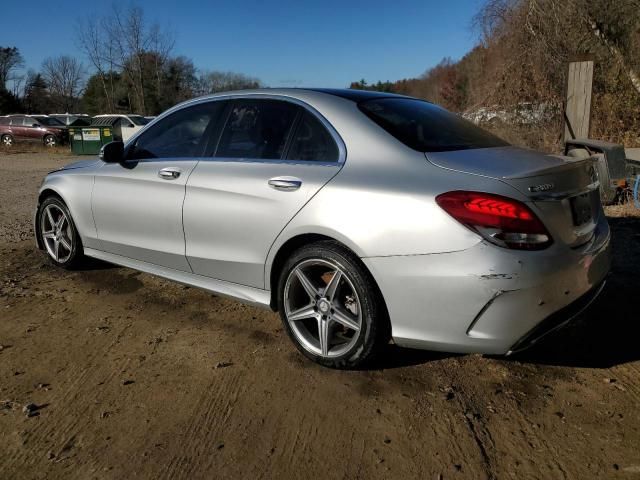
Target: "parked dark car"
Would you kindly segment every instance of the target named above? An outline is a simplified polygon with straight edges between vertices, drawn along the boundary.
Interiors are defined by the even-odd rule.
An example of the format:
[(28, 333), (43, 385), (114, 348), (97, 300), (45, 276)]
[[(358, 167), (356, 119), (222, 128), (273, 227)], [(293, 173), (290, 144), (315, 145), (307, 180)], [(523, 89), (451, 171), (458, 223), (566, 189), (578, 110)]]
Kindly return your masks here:
[(68, 142), (68, 128), (61, 122), (45, 115), (8, 115), (10, 116), (0, 118), (0, 140), (4, 146), (10, 146), (19, 141), (32, 141), (41, 142), (46, 146), (54, 146)]

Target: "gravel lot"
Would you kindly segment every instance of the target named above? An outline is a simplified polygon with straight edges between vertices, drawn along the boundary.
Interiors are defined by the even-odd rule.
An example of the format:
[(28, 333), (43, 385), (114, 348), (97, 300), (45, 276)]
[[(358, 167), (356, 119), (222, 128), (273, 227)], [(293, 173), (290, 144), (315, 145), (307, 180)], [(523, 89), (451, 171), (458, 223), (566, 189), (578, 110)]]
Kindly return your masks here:
[(640, 478), (640, 218), (612, 218), (615, 265), (608, 287), (583, 324), (559, 333), (530, 352), (512, 359), (444, 355), (390, 347), (379, 363), (366, 371), (339, 372), (316, 367), (300, 356), (285, 335), (277, 315), (127, 269), (96, 263), (83, 271), (69, 272), (52, 268), (33, 244), (31, 222), (37, 188), (45, 173), (74, 159), (61, 153), (0, 154), (0, 401), (0, 479), (255, 478), (360, 478), (479, 479), (500, 478), (581, 479)]

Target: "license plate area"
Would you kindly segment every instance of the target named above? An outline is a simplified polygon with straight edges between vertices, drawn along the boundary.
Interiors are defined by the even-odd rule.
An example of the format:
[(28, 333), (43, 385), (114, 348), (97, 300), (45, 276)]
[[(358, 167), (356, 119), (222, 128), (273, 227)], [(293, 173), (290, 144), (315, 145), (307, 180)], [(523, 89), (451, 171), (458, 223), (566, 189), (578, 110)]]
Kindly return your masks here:
[(574, 226), (581, 226), (591, 221), (592, 219), (592, 204), (589, 192), (584, 194), (579, 195), (570, 199), (570, 204)]

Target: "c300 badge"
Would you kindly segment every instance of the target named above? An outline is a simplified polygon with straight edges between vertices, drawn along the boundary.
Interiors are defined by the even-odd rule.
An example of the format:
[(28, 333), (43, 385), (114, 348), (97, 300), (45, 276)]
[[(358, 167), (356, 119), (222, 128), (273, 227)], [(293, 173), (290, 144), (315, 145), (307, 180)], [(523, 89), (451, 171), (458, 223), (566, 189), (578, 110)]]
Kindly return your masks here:
[(533, 193), (540, 192), (548, 191), (554, 189), (555, 185), (552, 183), (544, 183), (546, 184), (542, 184), (528, 187), (528, 190)]

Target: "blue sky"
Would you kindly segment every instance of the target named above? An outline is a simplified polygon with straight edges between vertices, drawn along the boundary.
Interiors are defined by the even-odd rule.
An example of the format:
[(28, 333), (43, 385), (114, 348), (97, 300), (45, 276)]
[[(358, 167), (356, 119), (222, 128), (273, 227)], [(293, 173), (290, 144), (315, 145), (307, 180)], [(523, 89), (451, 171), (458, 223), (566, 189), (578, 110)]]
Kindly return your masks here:
[[(140, 0), (134, 3), (144, 9), (146, 19), (172, 31), (176, 40), (174, 53), (189, 56), (200, 69), (235, 71), (258, 77), (268, 86), (303, 86), (346, 87), (352, 81), (364, 78), (369, 82), (415, 77), (436, 64), (444, 57), (461, 58), (476, 42), (477, 35), (471, 29), (472, 18), (481, 5), (481, 0), (411, 0), (351, 2), (329, 0), (323, 1), (233, 1), (219, 2), (183, 0)], [(103, 16), (113, 5), (107, 1), (29, 0), (22, 2), (6, 0), (0, 20), (0, 46), (18, 46), (28, 66), (37, 70), (45, 57), (66, 54), (81, 56), (81, 52), (75, 47), (75, 29), (78, 21), (89, 16)], [(130, 5), (122, 0), (115, 5)]]

